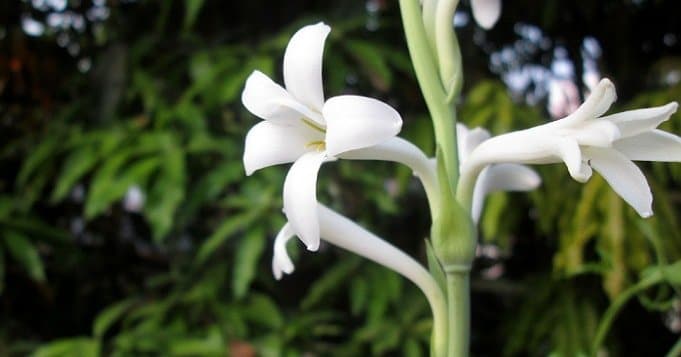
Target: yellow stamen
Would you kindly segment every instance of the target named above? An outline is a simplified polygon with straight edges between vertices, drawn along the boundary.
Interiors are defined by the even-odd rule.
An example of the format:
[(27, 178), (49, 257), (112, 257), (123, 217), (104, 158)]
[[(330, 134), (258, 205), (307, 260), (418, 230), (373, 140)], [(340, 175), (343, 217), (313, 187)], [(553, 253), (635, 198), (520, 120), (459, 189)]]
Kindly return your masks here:
[(316, 151), (321, 152), (325, 150), (326, 150), (325, 143), (325, 141), (321, 140), (319, 141), (314, 141), (309, 143), (305, 145), (305, 148), (309, 149), (310, 148), (314, 149)]

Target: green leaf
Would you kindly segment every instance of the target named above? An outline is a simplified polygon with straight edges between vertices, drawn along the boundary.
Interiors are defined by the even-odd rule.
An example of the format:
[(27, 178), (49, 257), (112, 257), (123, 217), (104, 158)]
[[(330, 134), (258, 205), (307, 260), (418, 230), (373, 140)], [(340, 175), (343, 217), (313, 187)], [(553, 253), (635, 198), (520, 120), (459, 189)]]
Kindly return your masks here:
[(45, 274), (42, 262), (37, 250), (29, 240), (28, 238), (17, 232), (8, 230), (4, 232), (4, 240), (5, 244), (8, 249), (10, 254), (14, 260), (21, 264), (33, 280), (41, 282), (45, 280)]
[(71, 153), (66, 160), (58, 177), (50, 199), (54, 203), (61, 201), (66, 196), (77, 181), (91, 169), (97, 162), (98, 156), (92, 147), (86, 146)]
[(170, 341), (170, 345), (169, 348), (171, 356), (225, 356), (225, 352), (227, 348), (219, 329), (215, 326), (212, 326), (209, 330), (207, 336), (201, 339), (195, 338), (185, 338)]
[(183, 222), (188, 219), (194, 216), (201, 206), (214, 199), (224, 191), (229, 184), (243, 178), (243, 174), (244, 170), (242, 164), (232, 161), (225, 161), (209, 171), (194, 184), (189, 187), (190, 191), (187, 195), (187, 200), (183, 203), (181, 213)]
[(231, 72), (223, 80), (218, 83), (217, 92), (216, 92), (219, 103), (228, 103), (234, 101), (243, 89), (246, 78), (254, 71), (250, 66), (244, 66), (246, 67), (236, 69), (236, 72)]
[(204, 4), (204, 0), (185, 0), (185, 15), (183, 25), (184, 30), (189, 30), (193, 26), (200, 11)]
[(228, 218), (203, 242), (196, 256), (196, 260), (198, 264), (204, 263), (218, 248), (222, 244), (233, 234), (238, 230), (251, 224), (259, 215), (261, 211), (254, 209), (249, 211), (238, 214)]
[(147, 181), (149, 176), (157, 169), (161, 162), (161, 157), (152, 157), (140, 160), (132, 164), (121, 174), (117, 172), (127, 159), (130, 153), (125, 152), (118, 155), (114, 158), (106, 162), (103, 167), (98, 170), (91, 184), (85, 205), (85, 218), (90, 219), (100, 214), (105, 210), (115, 201), (121, 199), (130, 187), (134, 185), (144, 185)]
[(6, 196), (2, 195), (4, 196), (0, 196), (0, 219), (3, 219), (9, 216), (12, 212), (14, 208), (14, 201), (11, 196)]
[(394, 324), (390, 324), (385, 326), (379, 337), (378, 337), (372, 341), (372, 350), (373, 354), (378, 356), (387, 354), (388, 351), (398, 346), (400, 339), (400, 332), (399, 327)]
[(152, 75), (142, 70), (138, 69), (132, 73), (132, 90), (130, 94), (139, 94), (142, 100), (145, 112), (151, 113), (155, 111), (160, 100), (160, 96), (156, 81)]
[(358, 277), (352, 280), (351, 283), (349, 293), (350, 293), (351, 313), (356, 316), (360, 314), (363, 310), (367, 303), (369, 290), (368, 285), (366, 281), (363, 277), (358, 276)]
[(322, 300), (325, 296), (333, 291), (356, 270), (360, 263), (360, 260), (355, 257), (352, 257), (340, 262), (329, 269), (327, 269), (323, 276), (314, 283), (301, 303), (301, 308), (307, 310)]
[(415, 339), (411, 338), (408, 338), (403, 345), (403, 356), (408, 357), (421, 357), (422, 355), (422, 351), (418, 343)]
[(185, 194), (185, 158), (184, 153), (179, 147), (173, 146), (168, 146), (164, 152), (164, 159), (159, 174), (151, 187), (147, 203), (145, 204), (144, 213), (151, 225), (154, 235), (154, 239), (157, 243), (169, 232), (172, 227), (175, 220), (175, 214), (178, 207), (184, 198)]
[(278, 329), (284, 326), (284, 318), (278, 308), (277, 304), (268, 296), (261, 294), (253, 294), (249, 299), (247, 306), (242, 312), (245, 317), (249, 320), (271, 329)]
[(136, 299), (127, 299), (107, 307), (98, 314), (93, 324), (93, 335), (98, 338), (101, 338), (112, 325), (121, 318), (126, 311), (136, 302)]
[(369, 77), (373, 85), (379, 90), (386, 91), (392, 86), (392, 73), (383, 55), (374, 43), (360, 40), (347, 40), (345, 43), (347, 49), (361, 64), (364, 70)]
[(34, 174), (38, 169), (50, 156), (54, 155), (60, 142), (57, 137), (49, 137), (41, 142), (26, 158), (17, 176), (17, 186), (23, 186), (27, 183), (30, 176)]
[(83, 357), (95, 357), (99, 356), (100, 344), (97, 340), (85, 337), (78, 337), (76, 338), (72, 338), (59, 340), (52, 342), (37, 349), (32, 355), (32, 357), (70, 357), (74, 356)]
[(641, 274), (642, 278), (636, 285), (646, 286), (647, 287), (659, 283), (664, 280), (665, 280), (672, 284), (681, 286), (681, 260), (680, 260), (672, 264), (664, 266), (660, 265), (652, 266), (644, 270)]
[(233, 293), (234, 297), (238, 299), (245, 296), (254, 277), (259, 260), (264, 250), (266, 238), (263, 228), (255, 227), (243, 237), (243, 239), (239, 245), (235, 255), (234, 270), (232, 284)]

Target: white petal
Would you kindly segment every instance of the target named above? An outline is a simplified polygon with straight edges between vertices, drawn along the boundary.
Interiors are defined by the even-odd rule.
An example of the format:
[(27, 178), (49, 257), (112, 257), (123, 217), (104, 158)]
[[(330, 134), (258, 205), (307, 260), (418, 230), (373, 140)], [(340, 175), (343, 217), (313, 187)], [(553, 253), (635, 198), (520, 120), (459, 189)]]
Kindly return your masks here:
[(590, 158), (590, 165), (603, 176), (617, 194), (621, 197), (639, 213), (643, 217), (648, 217), (652, 215), (652, 195), (649, 186), (645, 177), (638, 167), (624, 155), (612, 149), (590, 148), (585, 150), (584, 155)]
[(473, 15), (476, 21), (482, 28), (487, 29), (492, 28), (499, 18), (501, 11), (501, 0), (472, 0), (471, 3)]
[(613, 83), (608, 78), (603, 78), (582, 105), (574, 112), (565, 118), (559, 120), (554, 123), (560, 126), (566, 126), (575, 124), (583, 121), (600, 117), (607, 111), (617, 98), (616, 91)]
[(489, 193), (497, 191), (529, 191), (538, 187), (541, 183), (541, 179), (535, 171), (527, 166), (515, 164), (497, 164), (489, 167), (488, 173), (485, 186), (487, 187), (486, 192)]
[(289, 240), (295, 236), (295, 233), (288, 222), (281, 229), (275, 238), (272, 265), (272, 270), (275, 277), (279, 281), (282, 277), (283, 273), (290, 274), (294, 271), (294, 266), (286, 250), (286, 245)]
[(541, 183), (541, 179), (537, 173), (527, 166), (515, 164), (498, 164), (490, 166), (481, 172), (476, 183), (473, 197), (472, 210), (472, 215), (475, 222), (478, 222), (484, 203), (485, 197), (490, 193), (498, 191), (529, 191), (538, 187)]
[(590, 176), (590, 172), (583, 167), (580, 146), (574, 139), (553, 135), (544, 128), (540, 127), (522, 131), (513, 132), (490, 138), (482, 143), (472, 152), (470, 157), (465, 163), (461, 171), (469, 171), (476, 167), (480, 169), (489, 164), (502, 163), (515, 163), (538, 164), (556, 163), (562, 161), (566, 164), (571, 176), (578, 181), (585, 182)]
[(477, 224), (479, 221), (488, 191), (487, 182), (487, 178), (488, 172), (490, 167), (487, 167), (479, 174), (474, 188), (471, 206), (471, 214), (473, 221)]
[(318, 172), (321, 165), (327, 157), (325, 152), (309, 152), (300, 157), (291, 167), (285, 179), (283, 191), (283, 200), (284, 212), (293, 229), (306, 246), (308, 250), (314, 251), (318, 249), (319, 245), (319, 224), (317, 212), (316, 187)]
[(567, 167), (570, 174), (573, 178), (579, 182), (585, 182), (591, 177), (591, 170), (585, 169), (585, 166), (582, 161), (582, 155), (581, 150), (576, 141), (562, 138), (557, 140), (555, 148), (557, 156), (561, 157)]
[(368, 147), (382, 142), (397, 135), (401, 128), (402, 120), (398, 112), (388, 105), (378, 100), (366, 97), (350, 95), (332, 97), (324, 104), (323, 113), (327, 125), (326, 146), (328, 153), (333, 156), (346, 151)]
[(242, 93), (242, 103), (249, 111), (260, 118), (283, 124), (290, 124), (298, 121), (301, 117), (306, 117), (323, 123), (320, 114), (312, 111), (298, 101), (282, 87), (277, 84), (264, 74), (258, 71), (254, 71), (247, 79), (244, 90)]
[(596, 120), (591, 120), (584, 123), (580, 127), (572, 136), (581, 145), (604, 147), (610, 147), (614, 141), (620, 138), (620, 132), (617, 126), (609, 121), (600, 119)]
[(681, 137), (661, 130), (651, 130), (653, 131), (644, 132), (640, 134), (619, 140), (614, 143), (614, 148), (622, 153), (631, 160), (642, 161), (681, 162)]
[(670, 116), (676, 112), (678, 105), (675, 101), (666, 105), (657, 107), (634, 110), (619, 113), (607, 116), (602, 118), (615, 124), (620, 130), (622, 137), (628, 137), (642, 133), (656, 128), (661, 123), (669, 119)]
[(267, 121), (263, 121), (251, 128), (246, 136), (243, 160), (246, 174), (250, 175), (255, 171), (265, 167), (279, 164), (292, 162), (310, 150), (307, 146), (310, 142), (323, 140), (323, 133), (317, 131), (306, 125), (280, 125)]
[(401, 163), (411, 168), (416, 175), (432, 176), (435, 175), (435, 163), (422, 152), (417, 146), (406, 140), (398, 137), (394, 137), (383, 142), (370, 147), (348, 151), (337, 156), (342, 159), (361, 160), (376, 160), (389, 161)]
[(297, 31), (291, 38), (285, 51), (283, 69), (284, 80), (287, 90), (296, 98), (300, 101), (316, 111), (321, 111), (324, 101), (324, 96), (322, 82), (322, 61), (325, 41), (330, 31), (330, 27), (321, 22), (317, 24), (306, 26)]
[(473, 129), (469, 129), (464, 125), (458, 122), (456, 126), (457, 134), (457, 145), (459, 161), (462, 163), (467, 159), (472, 151), (482, 142), (490, 138), (490, 133), (485, 129), (478, 127)]

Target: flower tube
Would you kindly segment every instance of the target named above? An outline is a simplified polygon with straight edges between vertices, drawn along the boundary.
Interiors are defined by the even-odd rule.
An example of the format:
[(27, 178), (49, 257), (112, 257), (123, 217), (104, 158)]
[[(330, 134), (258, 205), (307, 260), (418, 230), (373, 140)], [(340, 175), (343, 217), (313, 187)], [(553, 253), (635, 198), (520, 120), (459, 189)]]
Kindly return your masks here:
[[(363, 228), (351, 220), (322, 205), (317, 205), (321, 236), (323, 240), (380, 264), (402, 275), (415, 284), (425, 295), (432, 310), (434, 322), (434, 333), (446, 331), (446, 309), (444, 295), (437, 283), (427, 270), (419, 263), (411, 257), (399, 249)], [(287, 222), (282, 229), (275, 240), (274, 254), (272, 264), (273, 273), (277, 279), (281, 279), (283, 273), (291, 274), (294, 268), (285, 248), (286, 242), (293, 237), (294, 233)], [(443, 343), (443, 336), (434, 335), (433, 338), (436, 350), (439, 343)]]

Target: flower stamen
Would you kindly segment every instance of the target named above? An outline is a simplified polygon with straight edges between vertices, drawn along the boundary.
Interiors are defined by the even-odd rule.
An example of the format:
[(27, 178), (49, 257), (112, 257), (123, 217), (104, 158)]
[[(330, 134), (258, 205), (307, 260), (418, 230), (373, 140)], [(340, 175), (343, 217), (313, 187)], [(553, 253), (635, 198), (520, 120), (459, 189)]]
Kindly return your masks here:
[(308, 142), (305, 146), (306, 149), (310, 149), (311, 148), (318, 152), (321, 152), (326, 150), (326, 146), (325, 141), (321, 140), (317, 141), (313, 141), (309, 143)]

